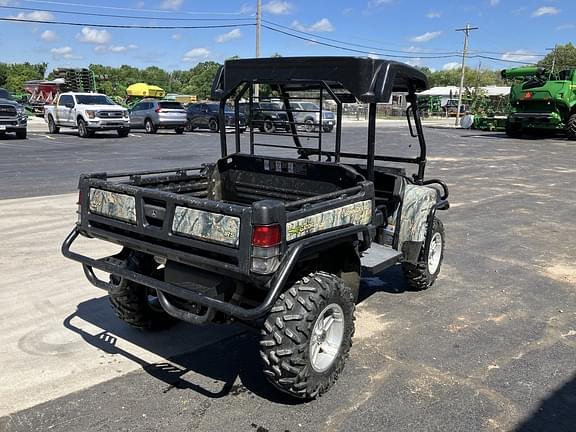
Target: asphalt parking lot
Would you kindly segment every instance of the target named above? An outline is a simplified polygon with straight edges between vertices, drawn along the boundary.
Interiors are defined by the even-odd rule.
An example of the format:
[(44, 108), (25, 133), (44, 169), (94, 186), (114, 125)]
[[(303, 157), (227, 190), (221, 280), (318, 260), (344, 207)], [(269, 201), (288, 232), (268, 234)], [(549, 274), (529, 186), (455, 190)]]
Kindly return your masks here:
[[(377, 278), (365, 278), (357, 311), (355, 341), (345, 370), (332, 390), (315, 402), (297, 403), (272, 390), (259, 374), (256, 335), (241, 325), (197, 328), (183, 323), (170, 330), (148, 334), (129, 328), (115, 318), (103, 293), (85, 281), (80, 265), (61, 258), (58, 247), (75, 222), (75, 188), (79, 173), (196, 166), (213, 160), (219, 153), (218, 135), (202, 132), (178, 135), (166, 131), (151, 136), (137, 132), (122, 140), (109, 133), (83, 140), (71, 133), (54, 136), (32, 131), (28, 140), (0, 139), (0, 234), (4, 244), (0, 251), (0, 299), (5, 308), (0, 318), (0, 431), (168, 430), (285, 432), (306, 431), (576, 431), (576, 226), (574, 219), (576, 165), (574, 159), (576, 144), (561, 137), (517, 140), (497, 133), (425, 128), (429, 150), (428, 177), (444, 178), (450, 186), (451, 209), (441, 214), (447, 237), (446, 258), (438, 281), (426, 292), (407, 292), (401, 272), (395, 267)], [(405, 128), (395, 123), (378, 129), (379, 148), (397, 154), (415, 154), (417, 145)], [(361, 152), (365, 147), (365, 130), (348, 124), (343, 136), (343, 148)], [(102, 255), (111, 248), (86, 242), (85, 249)]]

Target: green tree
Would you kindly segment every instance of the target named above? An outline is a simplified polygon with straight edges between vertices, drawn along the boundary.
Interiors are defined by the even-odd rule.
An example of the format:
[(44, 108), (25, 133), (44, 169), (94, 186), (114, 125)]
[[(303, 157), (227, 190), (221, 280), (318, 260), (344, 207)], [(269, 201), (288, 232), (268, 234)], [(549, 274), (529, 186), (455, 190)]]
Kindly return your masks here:
[(576, 68), (576, 47), (570, 42), (564, 45), (557, 45), (555, 50), (546, 55), (537, 65), (541, 67), (545, 67), (546, 69), (551, 70), (552, 64), (554, 60), (554, 55), (556, 56), (555, 67), (555, 71), (559, 71), (572, 68)]

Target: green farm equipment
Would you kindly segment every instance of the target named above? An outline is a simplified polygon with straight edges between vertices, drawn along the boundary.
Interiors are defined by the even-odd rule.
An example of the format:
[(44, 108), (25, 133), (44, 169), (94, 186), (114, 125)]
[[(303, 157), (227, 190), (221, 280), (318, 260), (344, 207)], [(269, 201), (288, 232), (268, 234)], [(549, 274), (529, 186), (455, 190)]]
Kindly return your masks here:
[(511, 111), (506, 122), (506, 134), (510, 137), (519, 137), (524, 133), (535, 131), (565, 131), (569, 138), (576, 139), (576, 69), (570, 69), (554, 73), (539, 67), (520, 67), (504, 70), (500, 73), (504, 79), (511, 79), (516, 81), (511, 88), (510, 97)]

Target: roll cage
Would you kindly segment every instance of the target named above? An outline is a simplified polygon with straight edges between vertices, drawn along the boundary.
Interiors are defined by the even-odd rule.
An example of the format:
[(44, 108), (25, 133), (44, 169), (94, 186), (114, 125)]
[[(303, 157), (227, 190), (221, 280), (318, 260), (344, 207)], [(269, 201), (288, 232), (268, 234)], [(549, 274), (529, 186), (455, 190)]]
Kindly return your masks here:
[[(325, 156), (337, 163), (343, 158), (367, 160), (367, 179), (374, 180), (374, 161), (384, 161), (417, 165), (418, 169), (414, 177), (415, 183), (423, 183), (426, 163), (426, 144), (419, 115), (416, 92), (428, 89), (427, 77), (420, 71), (403, 63), (367, 58), (345, 57), (282, 57), (273, 58), (229, 60), (219, 69), (212, 88), (212, 98), (220, 102), (220, 124), (225, 125), (225, 109), (228, 101), (233, 99), (235, 110), (235, 153), (241, 153), (239, 114), (239, 101), (248, 94), (251, 113), (253, 108), (255, 84), (268, 85), (277, 91), (284, 105), (281, 111), (287, 114), (290, 132), (282, 135), (291, 136), (300, 156), (306, 159), (312, 155)], [(406, 115), (411, 136), (418, 139), (421, 153), (414, 158), (375, 154), (376, 116), (377, 103), (388, 102), (394, 92), (406, 92), (409, 105)], [(319, 118), (322, 123), (324, 98), (328, 95), (336, 105), (335, 143), (333, 152), (322, 148), (322, 127), (318, 127), (318, 133), (299, 134), (297, 128), (303, 124), (294, 120), (294, 113), (313, 112), (292, 109), (290, 91), (304, 92), (314, 90), (320, 95), (310, 99), (319, 100)], [(369, 103), (368, 118), (368, 138), (366, 154), (342, 151), (342, 104), (349, 102)], [(257, 132), (249, 123), (250, 154), (254, 154), (256, 147), (294, 148), (284, 145), (255, 142), (255, 135), (270, 135), (264, 132)], [(220, 133), (222, 158), (228, 154), (226, 130), (222, 127)], [(304, 147), (300, 138), (315, 138), (318, 144), (316, 148)], [(306, 99), (298, 96), (298, 100)]]

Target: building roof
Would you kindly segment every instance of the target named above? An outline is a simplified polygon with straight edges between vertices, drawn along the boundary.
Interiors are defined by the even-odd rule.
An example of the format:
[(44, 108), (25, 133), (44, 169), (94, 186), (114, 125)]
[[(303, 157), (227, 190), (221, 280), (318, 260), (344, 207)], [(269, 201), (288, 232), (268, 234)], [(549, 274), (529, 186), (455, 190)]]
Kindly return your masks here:
[[(458, 96), (459, 91), (459, 87), (455, 86), (437, 86), (424, 91), (417, 94), (420, 96), (440, 96), (453, 97)], [(483, 86), (485, 87), (480, 87), (485, 93), (488, 96), (507, 96), (510, 92), (510, 86)]]

